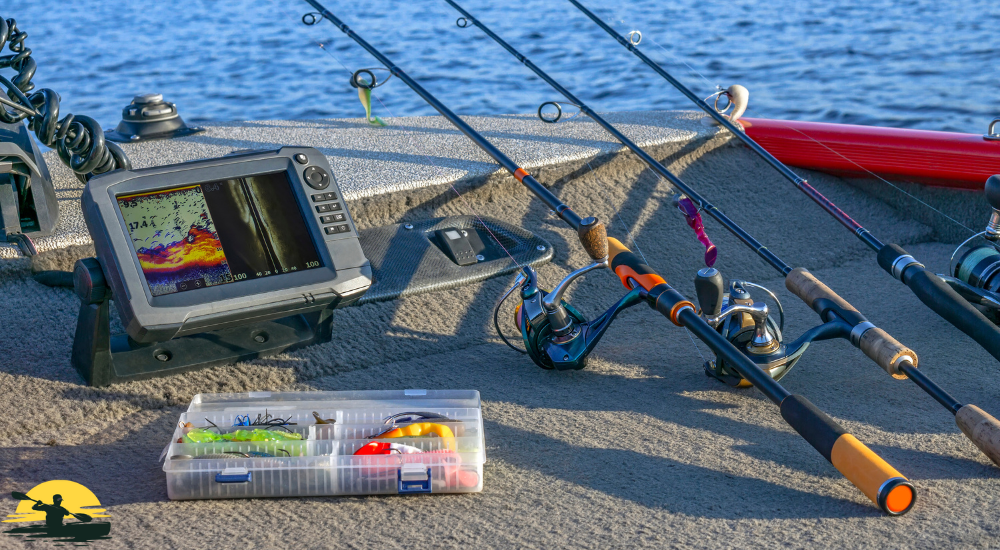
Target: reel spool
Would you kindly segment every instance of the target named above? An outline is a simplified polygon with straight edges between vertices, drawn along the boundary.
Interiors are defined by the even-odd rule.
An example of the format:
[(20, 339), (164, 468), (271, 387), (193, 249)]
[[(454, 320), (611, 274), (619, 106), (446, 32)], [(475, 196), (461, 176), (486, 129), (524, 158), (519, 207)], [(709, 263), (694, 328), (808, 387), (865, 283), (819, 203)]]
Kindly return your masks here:
[(952, 254), (949, 264), (949, 275), (940, 277), (972, 304), (978, 306), (995, 323), (1000, 324), (1000, 265), (1000, 175), (994, 175), (987, 179), (985, 186), (985, 195), (987, 201), (993, 209), (985, 230), (974, 235), (959, 245)]

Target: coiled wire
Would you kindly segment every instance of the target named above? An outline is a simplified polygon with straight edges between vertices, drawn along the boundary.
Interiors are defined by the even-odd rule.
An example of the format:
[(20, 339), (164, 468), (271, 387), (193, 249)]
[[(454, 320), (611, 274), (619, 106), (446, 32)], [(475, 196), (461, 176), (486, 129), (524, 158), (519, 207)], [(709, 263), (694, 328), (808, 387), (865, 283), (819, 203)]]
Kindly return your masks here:
[(0, 85), (6, 88), (6, 98), (0, 95), (0, 118), (3, 122), (13, 124), (26, 120), (28, 129), (33, 132), (42, 144), (56, 150), (62, 161), (71, 168), (81, 181), (86, 182), (91, 176), (119, 169), (130, 169), (131, 165), (125, 153), (117, 144), (105, 140), (103, 131), (98, 123), (90, 117), (68, 114), (59, 120), (59, 108), (60, 96), (52, 89), (41, 89), (30, 95), (25, 95), (35, 88), (31, 80), (37, 68), (37, 64), (31, 57), (31, 50), (23, 44), (28, 34), (18, 29), (15, 19), (0, 19), (0, 52), (6, 44), (12, 54), (0, 57), (0, 69), (10, 67), (19, 73), (11, 80), (0, 75)]

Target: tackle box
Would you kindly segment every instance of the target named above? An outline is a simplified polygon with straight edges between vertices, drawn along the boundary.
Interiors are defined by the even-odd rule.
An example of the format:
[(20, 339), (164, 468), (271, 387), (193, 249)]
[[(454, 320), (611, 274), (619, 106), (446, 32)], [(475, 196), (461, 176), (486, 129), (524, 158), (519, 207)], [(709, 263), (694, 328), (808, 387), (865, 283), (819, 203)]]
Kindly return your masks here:
[(479, 392), (472, 390), (396, 390), (392, 391), (264, 392), (196, 395), (176, 426), (172, 440), (163, 453), (168, 497), (173, 500), (272, 497), (481, 492), (485, 457), (484, 436)]

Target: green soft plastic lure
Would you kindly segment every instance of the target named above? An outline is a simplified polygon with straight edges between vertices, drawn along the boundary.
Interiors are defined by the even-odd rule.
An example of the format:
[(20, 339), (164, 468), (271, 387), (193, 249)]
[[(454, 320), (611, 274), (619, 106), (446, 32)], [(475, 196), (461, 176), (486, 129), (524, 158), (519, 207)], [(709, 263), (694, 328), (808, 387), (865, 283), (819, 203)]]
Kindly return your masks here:
[(366, 120), (370, 125), (383, 127), (387, 125), (380, 117), (372, 115), (371, 104), (371, 88), (368, 87), (368, 81), (360, 76), (356, 78), (361, 85), (357, 87), (359, 98), (366, 111)]
[(256, 442), (261, 441), (287, 441), (302, 440), (302, 434), (291, 432), (274, 431), (262, 429), (246, 430), (237, 430), (231, 433), (219, 434), (204, 428), (194, 428), (184, 435), (185, 442), (194, 443), (204, 443), (224, 441), (230, 441), (243, 442), (252, 441)]

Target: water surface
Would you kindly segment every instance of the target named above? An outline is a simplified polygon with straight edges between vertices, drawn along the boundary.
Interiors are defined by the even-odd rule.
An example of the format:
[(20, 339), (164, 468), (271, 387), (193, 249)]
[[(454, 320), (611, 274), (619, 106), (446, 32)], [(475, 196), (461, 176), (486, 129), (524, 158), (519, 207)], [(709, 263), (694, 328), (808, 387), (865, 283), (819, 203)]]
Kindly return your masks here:
[[(776, 0), (769, 2), (702, 0), (628, 0), (624, 2), (590, 2), (590, 6), (621, 32), (642, 30), (644, 51), (700, 94), (708, 96), (716, 85), (743, 84), (751, 90), (751, 116), (947, 130), (982, 133), (990, 119), (1000, 115), (1000, 63), (996, 41), (1000, 20), (1000, 1), (943, 2), (939, 0)], [(0, 9), (2, 18), (16, 18), (39, 65), (35, 83), (61, 93), (64, 111), (90, 115), (109, 127), (117, 123), (121, 109), (136, 92), (158, 91), (177, 104), (189, 122), (362, 116), (363, 112), (348, 82), (348, 70), (376, 66), (376, 62), (330, 23), (307, 27), (299, 18), (310, 9), (307, 3), (289, 0), (182, 0), (163, 2), (76, 0), (7, 0)], [(376, 0), (346, 2), (328, 0), (325, 5), (459, 114), (533, 113), (540, 102), (559, 98), (547, 86), (475, 28), (459, 29), (454, 24), (457, 15), (445, 2)], [(465, 1), (463, 6), (598, 111), (691, 108), (684, 98), (564, 0), (523, 0), (516, 2)], [(377, 114), (400, 116), (430, 114), (434, 111), (401, 83), (393, 81), (378, 90), (385, 106), (376, 104)]]

